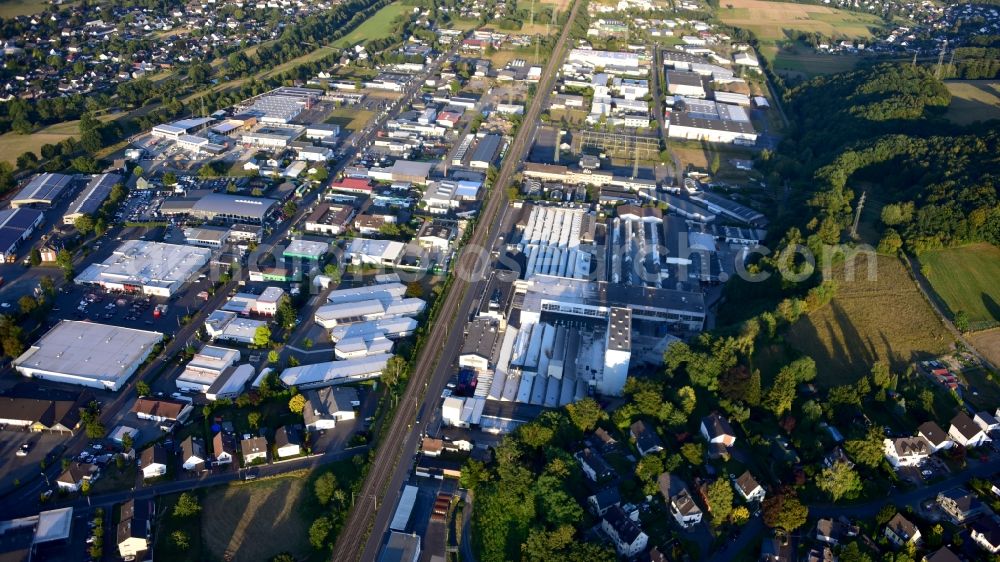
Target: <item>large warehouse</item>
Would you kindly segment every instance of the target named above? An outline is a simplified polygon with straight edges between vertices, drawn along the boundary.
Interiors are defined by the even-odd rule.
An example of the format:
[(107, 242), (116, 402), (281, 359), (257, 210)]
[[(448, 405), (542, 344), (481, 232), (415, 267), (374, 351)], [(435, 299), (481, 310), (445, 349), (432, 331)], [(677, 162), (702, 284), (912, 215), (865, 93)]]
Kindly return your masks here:
[(134, 329), (83, 321), (63, 320), (45, 334), (13, 363), (18, 372), (28, 377), (73, 384), (113, 391), (119, 390), (150, 354), (154, 346), (164, 338), (162, 333)]
[(187, 281), (209, 262), (212, 252), (209, 248), (134, 240), (127, 240), (108, 259), (101, 263), (92, 264), (76, 277), (75, 283), (100, 285), (108, 289), (123, 290), (165, 297), (171, 296)]
[(44, 173), (34, 177), (25, 185), (11, 201), (11, 206), (15, 208), (30, 204), (51, 205), (58, 199), (68, 187), (72, 180), (72, 176), (53, 173)]
[(280, 377), (283, 384), (289, 387), (294, 386), (301, 390), (325, 387), (361, 381), (379, 377), (393, 355), (385, 353), (340, 361), (334, 361), (287, 368), (281, 373)]
[(0, 259), (7, 261), (16, 258), (17, 249), (22, 242), (30, 237), (34, 231), (44, 220), (44, 213), (39, 210), (24, 208), (14, 208), (0, 211)]
[(122, 177), (118, 174), (106, 173), (94, 177), (70, 205), (63, 217), (64, 224), (72, 225), (78, 217), (85, 215), (92, 215), (96, 214), (110, 194), (114, 185), (122, 181)]

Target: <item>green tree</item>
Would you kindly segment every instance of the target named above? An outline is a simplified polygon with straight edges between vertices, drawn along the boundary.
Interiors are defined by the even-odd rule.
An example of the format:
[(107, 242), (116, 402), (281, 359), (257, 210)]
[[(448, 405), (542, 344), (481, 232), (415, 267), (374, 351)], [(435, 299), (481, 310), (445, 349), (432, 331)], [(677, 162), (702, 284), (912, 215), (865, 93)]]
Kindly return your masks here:
[(180, 530), (176, 530), (171, 533), (171, 541), (178, 549), (183, 550), (188, 550), (190, 546), (190, 540), (189, 535), (184, 531)]
[(688, 385), (677, 389), (677, 398), (678, 404), (682, 412), (687, 416), (692, 414), (697, 404), (696, 395), (694, 389)]
[(256, 328), (253, 340), (253, 345), (257, 348), (264, 348), (270, 345), (271, 341), (271, 330), (265, 325), (261, 325)]
[(969, 331), (970, 327), (970, 321), (969, 316), (967, 312), (963, 310), (958, 310), (954, 316), (954, 324), (957, 330), (961, 332), (965, 332)]
[(598, 422), (607, 417), (605, 413), (596, 400), (588, 397), (583, 400), (567, 405), (566, 410), (571, 421), (581, 432), (588, 432), (592, 430), (596, 427)]
[(278, 554), (271, 558), (270, 562), (296, 562), (295, 557), (291, 554), (287, 552), (283, 552)]
[(808, 518), (808, 508), (800, 502), (793, 492), (786, 491), (766, 498), (763, 504), (763, 520), (770, 528), (779, 528), (790, 532), (804, 525)]
[(72, 254), (65, 248), (58, 252), (56, 262), (59, 267), (63, 270), (64, 276), (69, 281), (73, 276), (73, 259)]
[(880, 361), (873, 364), (871, 372), (872, 380), (877, 388), (886, 389), (891, 385), (891, 375), (888, 364)]
[(122, 436), (121, 442), (122, 446), (122, 450), (125, 452), (132, 450), (134, 444), (132, 435), (126, 432)]
[(733, 489), (729, 482), (726, 478), (718, 478), (708, 486), (706, 494), (708, 506), (711, 511), (711, 515), (713, 522), (717, 525), (723, 523), (728, 519), (732, 511), (733, 505)]
[(262, 416), (260, 412), (256, 411), (253, 411), (248, 413), (247, 421), (251, 428), (255, 430), (259, 428)]
[(200, 513), (202, 508), (199, 503), (195, 495), (189, 492), (182, 493), (174, 507), (173, 514), (176, 517), (189, 517)]
[(81, 215), (74, 220), (74, 226), (81, 234), (85, 236), (91, 233), (94, 228), (94, 219), (88, 215)]
[(151, 395), (151, 389), (149, 384), (141, 380), (136, 382), (136, 391), (139, 396), (147, 396)]
[(881, 427), (873, 426), (868, 431), (864, 438), (853, 440), (847, 440), (844, 444), (844, 448), (847, 454), (857, 463), (873, 468), (880, 466), (884, 457), (883, 449), (885, 436)]
[(32, 266), (39, 266), (42, 262), (41, 254), (39, 248), (32, 248), (30, 255), (30, 262)]
[(330, 532), (332, 531), (333, 525), (330, 519), (325, 516), (321, 516), (314, 521), (310, 527), (309, 532), (309, 541), (312, 546), (317, 549), (322, 549)]
[(843, 498), (854, 499), (862, 489), (861, 478), (851, 465), (843, 461), (839, 461), (827, 468), (823, 469), (817, 483), (818, 488), (828, 493), (835, 502)]
[(20, 310), (23, 315), (29, 315), (39, 308), (39, 303), (37, 299), (30, 295), (24, 295), (19, 298), (18, 303)]
[(681, 454), (692, 466), (698, 466), (702, 464), (704, 453), (704, 446), (699, 443), (685, 443), (680, 450)]
[(290, 399), (288, 404), (289, 410), (293, 413), (297, 414), (301, 414), (304, 410), (306, 405), (306, 401), (305, 397), (301, 394), (297, 394)]
[(286, 217), (291, 217), (295, 214), (298, 209), (297, 204), (293, 200), (289, 200), (284, 204), (283, 208), (283, 212)]
[(277, 363), (280, 357), (279, 358), (279, 353), (275, 350), (269, 350), (267, 358), (269, 363)]
[(165, 186), (172, 186), (177, 184), (177, 179), (176, 175), (172, 172), (169, 171), (163, 174), (162, 181)]
[(895, 226), (907, 223), (911, 221), (914, 213), (914, 206), (913, 202), (906, 202), (904, 203), (894, 203), (885, 205), (881, 212), (881, 216), (882, 222), (888, 226)]
[(318, 501), (321, 505), (326, 506), (333, 497), (338, 488), (338, 484), (335, 475), (331, 472), (325, 472), (318, 477), (314, 483), (314, 491)]

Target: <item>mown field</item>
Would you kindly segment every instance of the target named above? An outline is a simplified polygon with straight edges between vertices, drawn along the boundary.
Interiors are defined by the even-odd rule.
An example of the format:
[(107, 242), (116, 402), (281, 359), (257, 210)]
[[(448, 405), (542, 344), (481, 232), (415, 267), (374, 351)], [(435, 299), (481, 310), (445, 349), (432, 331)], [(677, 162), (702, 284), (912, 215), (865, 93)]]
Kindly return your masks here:
[(5, 18), (12, 18), (18, 16), (30, 15), (42, 12), (47, 8), (49, 2), (45, 0), (5, 0), (0, 3), (0, 17)]
[(952, 315), (963, 310), (969, 317), (971, 326), (1000, 322), (1000, 248), (984, 243), (925, 252), (919, 256), (923, 271), (938, 295), (946, 304)]
[(951, 337), (910, 277), (902, 263), (896, 257), (878, 256), (874, 277), (869, 278), (865, 259), (857, 259), (854, 282), (846, 280), (844, 266), (836, 266), (831, 274), (837, 285), (836, 295), (829, 304), (803, 317), (790, 328), (785, 340), (794, 348), (815, 359), (818, 369), (817, 384), (826, 387), (851, 382), (868, 373), (873, 362), (888, 361), (894, 370), (901, 371), (913, 360), (945, 353), (952, 342)]
[(992, 363), (995, 368), (1000, 369), (1000, 327), (995, 329), (980, 331), (966, 336), (973, 346)]
[(346, 36), (331, 45), (336, 48), (345, 48), (360, 43), (375, 39), (381, 39), (387, 37), (391, 30), (391, 23), (398, 16), (410, 11), (414, 8), (396, 2), (381, 9)]
[(367, 110), (359, 110), (347, 107), (334, 110), (326, 120), (327, 123), (340, 125), (341, 129), (353, 132), (360, 130), (374, 117), (374, 112)]
[[(56, 144), (67, 138), (79, 135), (78, 120), (74, 120), (50, 125), (28, 135), (21, 135), (11, 132), (0, 135), (0, 160), (14, 164), (18, 156), (27, 151), (31, 151), (40, 156), (41, 147), (46, 144)], [(104, 121), (109, 121), (119, 116), (120, 114), (103, 115), (98, 118)]]
[(967, 81), (949, 81), (945, 84), (953, 97), (946, 113), (946, 117), (954, 123), (962, 125), (993, 119), (1000, 119), (1000, 82), (988, 80), (971, 80)]
[(792, 43), (786, 31), (817, 32), (832, 39), (866, 39), (872, 37), (871, 28), (882, 26), (881, 20), (873, 15), (856, 13), (824, 6), (759, 0), (726, 0), (716, 13), (723, 22), (752, 31), (759, 40), (762, 54), (772, 61), (776, 69), (808, 75), (837, 72), (853, 68), (857, 60), (855, 56), (825, 55), (816, 53), (806, 46)]

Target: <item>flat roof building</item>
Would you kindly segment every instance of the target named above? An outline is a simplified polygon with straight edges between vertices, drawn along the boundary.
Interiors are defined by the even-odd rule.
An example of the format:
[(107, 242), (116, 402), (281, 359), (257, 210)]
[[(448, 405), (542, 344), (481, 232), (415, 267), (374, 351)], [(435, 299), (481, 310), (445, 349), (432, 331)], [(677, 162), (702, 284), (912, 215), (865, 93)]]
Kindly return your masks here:
[(240, 360), (241, 355), (238, 350), (209, 345), (207, 345), (195, 354), (175, 382), (178, 389), (189, 391), (206, 393), (223, 377), (224, 373), (230, 372), (235, 369), (236, 362)]
[(337, 204), (320, 203), (305, 220), (304, 229), (308, 232), (334, 236), (342, 234), (355, 216), (354, 206)]
[(217, 193), (212, 193), (201, 198), (192, 205), (190, 215), (208, 220), (217, 219), (233, 222), (241, 222), (259, 224), (264, 221), (276, 205), (277, 201), (273, 199), (248, 197)]
[(405, 249), (405, 245), (398, 241), (366, 239), (362, 238), (353, 238), (343, 255), (354, 263), (366, 265), (393, 265), (397, 264)]
[(136, 240), (127, 240), (109, 257), (103, 262), (90, 265), (73, 281), (77, 284), (95, 284), (106, 288), (167, 297), (172, 295), (204, 266), (209, 262), (212, 253), (210, 249), (191, 246)]
[(163, 340), (163, 333), (134, 329), (83, 321), (63, 320), (46, 333), (34, 344), (14, 361), (13, 365), (23, 376), (114, 391), (119, 390), (149, 355), (155, 345)]
[(472, 168), (486, 169), (493, 165), (498, 157), (503, 143), (503, 136), (496, 134), (488, 134), (479, 140), (469, 164)]
[(30, 204), (51, 205), (58, 199), (69, 186), (72, 180), (72, 176), (54, 173), (44, 173), (34, 176), (11, 200), (11, 206), (15, 208)]
[(122, 182), (122, 177), (118, 174), (108, 173), (95, 176), (70, 205), (63, 217), (64, 224), (71, 225), (79, 217), (85, 215), (91, 216), (97, 213), (109, 195), (114, 185)]
[(299, 258), (318, 262), (322, 260), (329, 250), (329, 244), (326, 242), (313, 241), (300, 239), (295, 239), (288, 243), (282, 255), (287, 258)]

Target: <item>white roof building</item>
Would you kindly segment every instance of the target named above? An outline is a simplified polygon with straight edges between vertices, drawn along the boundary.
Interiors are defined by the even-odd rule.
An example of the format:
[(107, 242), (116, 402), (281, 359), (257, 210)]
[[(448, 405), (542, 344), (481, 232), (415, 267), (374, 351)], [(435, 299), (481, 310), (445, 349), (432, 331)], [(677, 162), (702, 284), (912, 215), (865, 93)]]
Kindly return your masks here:
[(119, 390), (150, 354), (154, 346), (164, 338), (162, 333), (82, 321), (63, 320), (45, 334), (13, 363), (18, 372), (25, 376), (113, 391)]
[(353, 238), (346, 250), (345, 257), (356, 263), (371, 265), (393, 265), (397, 263), (405, 249), (404, 244), (396, 241), (367, 239), (363, 238)]
[(295, 386), (301, 390), (325, 387), (361, 381), (379, 377), (386, 366), (391, 354), (379, 354), (348, 360), (327, 362), (288, 368), (281, 373), (280, 378), (286, 386)]
[(109, 289), (130, 291), (159, 296), (170, 296), (210, 261), (211, 249), (192, 246), (133, 240), (126, 240), (105, 262), (92, 264), (74, 279), (75, 284), (97, 284)]

